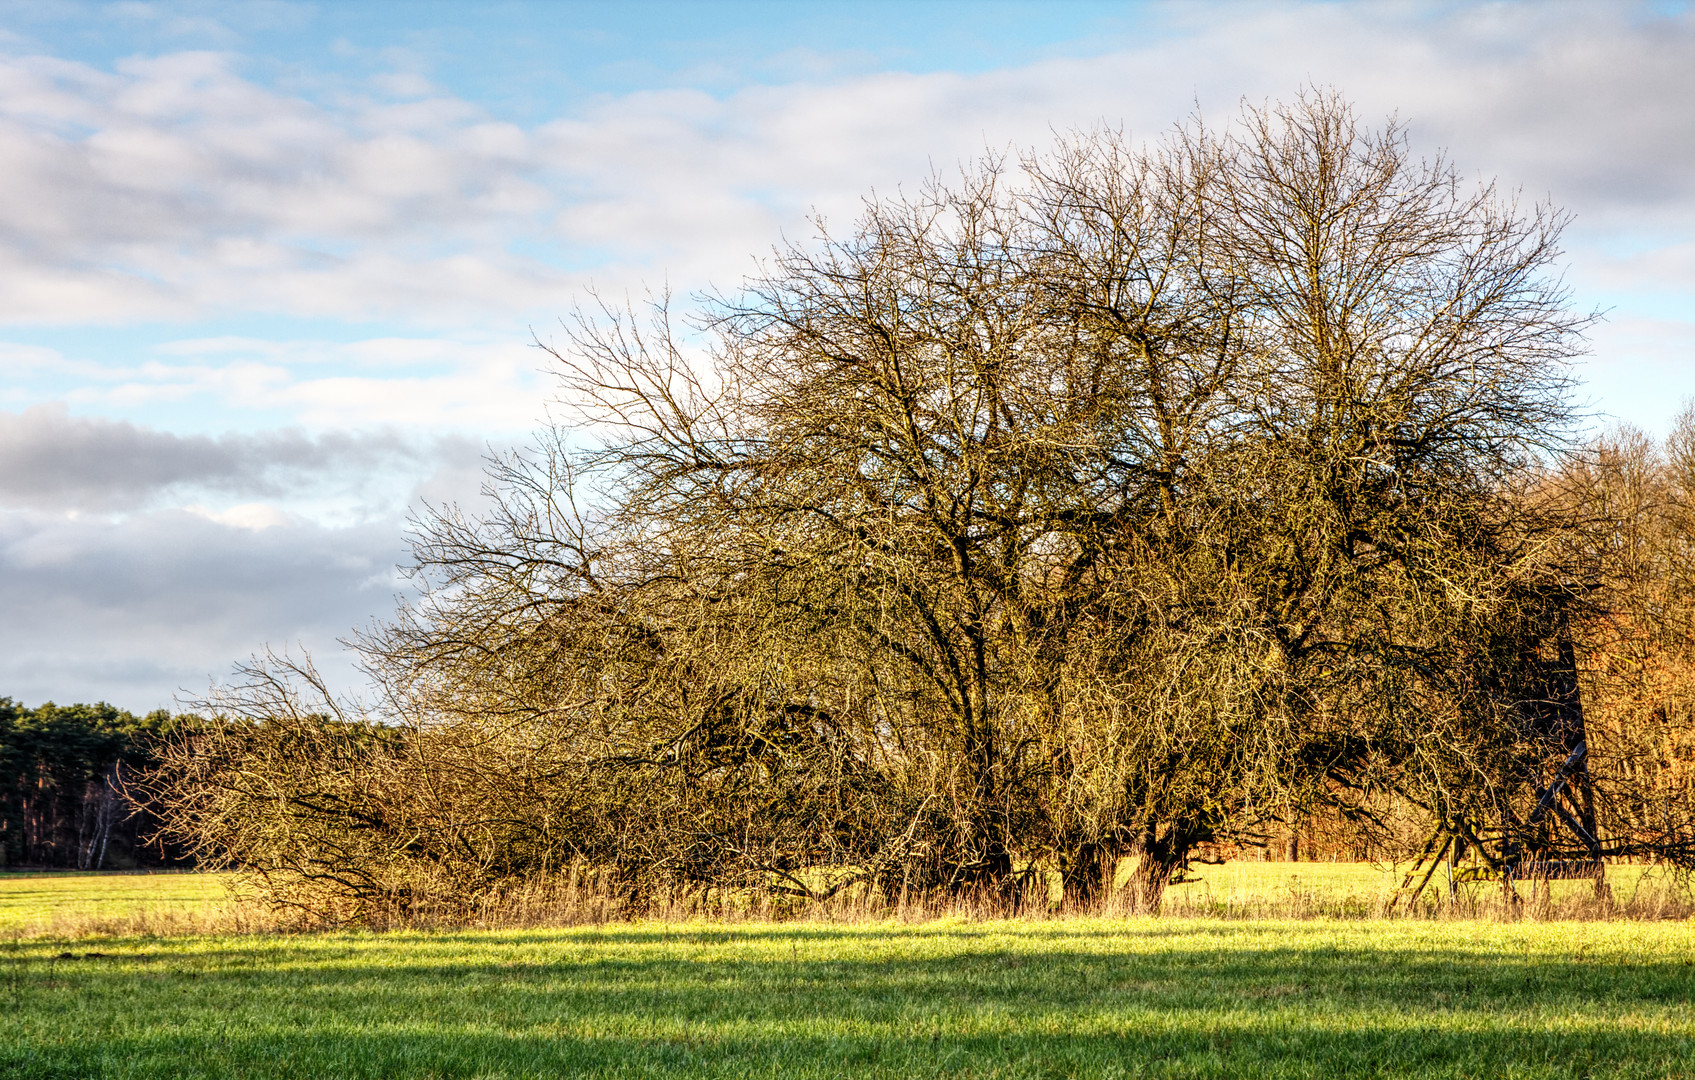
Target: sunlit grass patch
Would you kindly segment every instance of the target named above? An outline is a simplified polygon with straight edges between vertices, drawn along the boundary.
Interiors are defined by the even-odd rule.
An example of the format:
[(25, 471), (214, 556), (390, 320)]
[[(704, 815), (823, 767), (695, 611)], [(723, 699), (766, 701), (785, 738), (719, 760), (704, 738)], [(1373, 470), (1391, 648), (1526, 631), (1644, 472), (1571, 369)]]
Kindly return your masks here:
[[(1238, 861), (1215, 866), (1197, 865), (1189, 872), (1187, 882), (1168, 888), (1162, 909), (1168, 914), (1240, 917), (1318, 916), (1323, 917), (1368, 918), (1385, 915), (1405, 879), (1406, 866), (1395, 867), (1359, 862), (1268, 862)], [(1546, 903), (1538, 910), (1521, 906), (1516, 914), (1547, 918), (1595, 918), (1599, 917), (1658, 918), (1687, 916), (1691, 902), (1687, 881), (1666, 868), (1637, 865), (1611, 865), (1606, 868), (1607, 904), (1596, 904), (1594, 883), (1588, 879), (1547, 882)], [(1411, 905), (1403, 896), (1398, 912), (1451, 917), (1501, 917), (1506, 914), (1499, 881), (1463, 881), (1450, 898), (1444, 869), (1439, 866), (1419, 902)], [(1536, 883), (1520, 880), (1514, 887), (1524, 905), (1536, 899)]]
[(181, 872), (30, 872), (0, 871), (0, 938), (55, 933), (70, 936), (90, 932), (132, 932), (154, 928), (191, 931), (230, 916), (238, 906), (230, 892), (231, 875)]

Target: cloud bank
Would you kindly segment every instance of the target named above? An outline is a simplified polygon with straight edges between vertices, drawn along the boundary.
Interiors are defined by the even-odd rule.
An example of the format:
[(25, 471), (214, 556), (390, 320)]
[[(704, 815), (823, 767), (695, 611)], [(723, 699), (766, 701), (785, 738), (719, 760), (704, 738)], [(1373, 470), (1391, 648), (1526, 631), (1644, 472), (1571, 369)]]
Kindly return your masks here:
[[(1042, 144), (1053, 129), (1107, 122), (1153, 135), (1199, 104), (1214, 119), (1232, 113), (1238, 98), (1287, 97), (1307, 81), (1338, 85), (1376, 115), (1399, 109), (1426, 148), (1449, 145), (1460, 163), (1580, 210), (1584, 229), (1663, 234), (1695, 224), (1695, 76), (1695, 17), (1621, 5), (1172, 5), (1155, 39), (978, 74), (882, 72), (720, 92), (674, 88), (599, 99), (578, 114), (521, 127), (419, 79), (372, 78), (368, 93), (316, 100), (244, 77), (244, 57), (230, 52), (189, 52), (124, 60), (109, 71), (45, 55), (0, 59), (0, 321), (24, 324), (195, 318), (236, 310), (354, 319), (399, 318), (423, 325), (487, 321), (491, 314), (559, 310), (590, 277), (627, 285), (644, 276), (667, 276), (686, 287), (737, 275), (785, 229), (803, 229), (808, 207), (851, 216), (859, 198), (1008, 143)], [(1672, 268), (1685, 287), (1692, 283), (1686, 254)]]
[(0, 506), (53, 510), (115, 511), (141, 508), (185, 489), (270, 499), (331, 477), (352, 476), (398, 467), (414, 472), (439, 457), (438, 447), (420, 445), (392, 431), (372, 433), (334, 431), (314, 436), (297, 429), (211, 437), (177, 435), (124, 421), (70, 416), (62, 405), (44, 405), (17, 414), (0, 412)]
[(178, 691), (193, 699), (226, 674), (233, 661), (269, 644), (310, 651), (342, 686), (358, 685), (359, 678), (335, 641), (391, 608), (403, 585), (393, 568), (406, 554), (398, 520), (387, 519), (355, 527), (330, 528), (292, 519), (258, 530), (222, 523), (183, 509), (133, 515), (120, 522), (18, 512), (0, 513), (0, 608), (9, 614), (0, 624), (0, 693), (28, 702), (106, 699), (132, 710), (171, 706)]

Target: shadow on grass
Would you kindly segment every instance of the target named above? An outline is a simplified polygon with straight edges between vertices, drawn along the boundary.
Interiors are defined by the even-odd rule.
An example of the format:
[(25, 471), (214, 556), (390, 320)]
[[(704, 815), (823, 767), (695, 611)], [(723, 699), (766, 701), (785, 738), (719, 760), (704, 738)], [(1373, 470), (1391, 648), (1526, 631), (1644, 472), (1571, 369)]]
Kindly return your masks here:
[[(1213, 944), (1161, 945), (1153, 952), (1076, 951), (1081, 927), (1018, 927), (1019, 948), (995, 948), (981, 941), (1005, 929), (950, 926), (944, 934), (964, 945), (937, 957), (900, 954), (943, 931), (919, 926), (875, 934), (824, 927), (688, 928), (547, 934), (399, 935), (230, 940), (176, 950), (139, 942), (65, 959), (45, 950), (0, 950), (0, 1077), (378, 1077), (683, 1076), (881, 1077), (885, 1076), (1666, 1077), (1695, 1075), (1695, 969), (1684, 956), (1644, 956), (1591, 964), (1568, 956), (1481, 954), (1475, 949), (1291, 946), (1237, 932)], [(816, 956), (846, 936), (879, 955)]]

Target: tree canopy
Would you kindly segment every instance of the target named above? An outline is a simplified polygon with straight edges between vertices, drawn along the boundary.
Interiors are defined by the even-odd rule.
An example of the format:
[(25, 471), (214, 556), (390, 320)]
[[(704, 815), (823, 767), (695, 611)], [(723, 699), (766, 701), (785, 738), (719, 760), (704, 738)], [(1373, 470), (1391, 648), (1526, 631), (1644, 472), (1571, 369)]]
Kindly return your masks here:
[[(417, 520), (415, 571), (427, 594), (358, 643), (383, 692), (384, 727), (330, 720), (328, 695), (261, 663), (221, 703), (250, 721), (184, 743), (162, 789), (187, 836), (268, 870), (366, 895), (463, 895), (572, 863), (598, 866), (632, 899), (677, 886), (769, 889), (817, 898), (843, 887), (1023, 898), (1056, 870), (1070, 902), (1092, 903), (1132, 857), (1131, 894), (1148, 909), (1189, 861), (1321, 812), (1379, 850), (1405, 842), (1407, 808), (1456, 836), (1518, 827), (1547, 759), (1570, 755), (1536, 703), (1560, 700), (1574, 626), (1596, 613), (1598, 562), (1585, 556), (1576, 502), (1555, 492), (1576, 428), (1568, 366), (1592, 317), (1573, 311), (1556, 271), (1562, 217), (1413, 155), (1400, 126), (1369, 127), (1334, 93), (1313, 92), (1211, 129), (1196, 119), (1145, 148), (1108, 129), (1072, 135), (1045, 152), (989, 158), (907, 196), (870, 200), (850, 233), (780, 248), (760, 275), (677, 323), (667, 303), (580, 312), (551, 353), (563, 380), (562, 413), (533, 448), (492, 462), (487, 514), (433, 507)], [(242, 839), (257, 820), (343, 837), (339, 848)], [(297, 747), (353, 728), (333, 768), (314, 769)]]

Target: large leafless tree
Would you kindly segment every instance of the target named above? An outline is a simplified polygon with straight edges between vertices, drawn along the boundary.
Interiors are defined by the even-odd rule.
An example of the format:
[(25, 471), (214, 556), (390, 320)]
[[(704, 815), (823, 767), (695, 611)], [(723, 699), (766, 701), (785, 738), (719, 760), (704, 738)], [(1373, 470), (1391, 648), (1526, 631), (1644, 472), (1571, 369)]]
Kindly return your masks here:
[(1412, 155), (1400, 127), (1367, 128), (1336, 95), (1317, 91), (1214, 130), (1194, 121), (1146, 149), (1105, 130), (1014, 160), (994, 157), (908, 197), (871, 201), (851, 233), (781, 248), (761, 275), (679, 326), (663, 302), (645, 313), (605, 306), (578, 317), (551, 352), (564, 379), (563, 411), (531, 451), (500, 459), (490, 472), (491, 513), (435, 509), (419, 520), (417, 570), (430, 593), (361, 644), (413, 752), (407, 787), (431, 807), (412, 838), (440, 864), (472, 850), (489, 879), (570, 858), (607, 869), (632, 893), (681, 883), (777, 888), (817, 897), (855, 881), (883, 893), (980, 891), (1016, 901), (1054, 870), (1074, 903), (1093, 902), (1129, 855), (1134, 896), (1147, 907), (1203, 844), (1255, 840), (1296, 815), (1322, 810), (1383, 841), (1391, 802), (1447, 816), (1498, 798), (1503, 756), (1525, 753), (1521, 701), (1538, 693), (1533, 663), (1592, 592), (1557, 558), (1571, 513), (1526, 494), (1561, 456), (1572, 428), (1566, 370), (1586, 328), (1553, 272), (1562, 218)]

